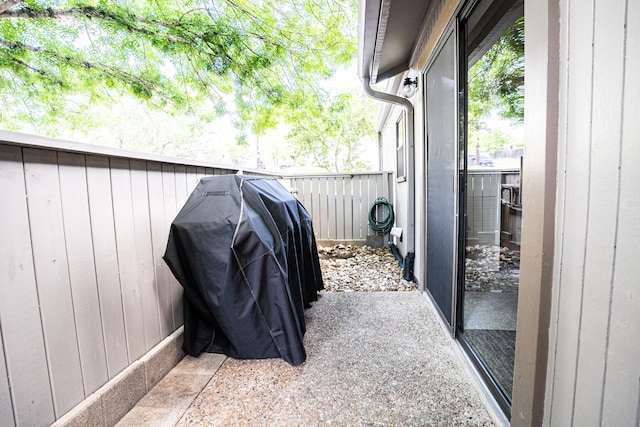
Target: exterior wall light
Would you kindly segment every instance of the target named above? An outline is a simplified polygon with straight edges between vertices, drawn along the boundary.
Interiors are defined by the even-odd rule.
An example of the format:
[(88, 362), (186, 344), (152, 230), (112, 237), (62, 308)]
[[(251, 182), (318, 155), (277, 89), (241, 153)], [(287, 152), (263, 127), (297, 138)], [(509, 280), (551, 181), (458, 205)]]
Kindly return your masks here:
[(414, 96), (417, 91), (418, 87), (418, 77), (415, 77), (412, 81), (412, 79), (408, 77), (404, 79), (403, 86), (401, 93), (403, 97), (408, 98), (410, 98)]

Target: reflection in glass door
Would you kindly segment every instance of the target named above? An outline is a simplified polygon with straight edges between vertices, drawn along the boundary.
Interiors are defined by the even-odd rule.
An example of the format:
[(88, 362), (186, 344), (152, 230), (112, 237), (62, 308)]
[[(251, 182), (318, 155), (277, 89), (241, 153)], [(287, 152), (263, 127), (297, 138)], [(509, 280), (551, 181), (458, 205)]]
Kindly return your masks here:
[(463, 197), (464, 220), (461, 229), (460, 270), (460, 294), (462, 305), (459, 311), (459, 330), (464, 344), (485, 374), (499, 401), (508, 412), (512, 396), (513, 370), (515, 348), (520, 256), (521, 202), (520, 186), (521, 162), (523, 150), (524, 42), (524, 21), (521, 3), (481, 0), (464, 22), (464, 35), (466, 86), (466, 117), (464, 133), (466, 139), (461, 148), (461, 175), (464, 186)]

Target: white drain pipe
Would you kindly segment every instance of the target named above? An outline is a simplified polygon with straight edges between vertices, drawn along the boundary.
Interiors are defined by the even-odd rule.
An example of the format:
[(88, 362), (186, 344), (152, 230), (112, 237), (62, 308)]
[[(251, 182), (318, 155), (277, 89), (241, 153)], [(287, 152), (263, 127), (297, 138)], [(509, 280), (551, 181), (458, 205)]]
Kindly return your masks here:
[(413, 105), (408, 99), (387, 93), (373, 90), (370, 85), (370, 77), (363, 77), (363, 83), (364, 89), (367, 95), (377, 100), (401, 106), (405, 108), (407, 119), (407, 133), (408, 155), (407, 182), (408, 187), (407, 214), (408, 229), (405, 234), (407, 241), (407, 254), (404, 261), (404, 268), (403, 275), (406, 280), (413, 280), (413, 270), (415, 254), (415, 162), (414, 109)]

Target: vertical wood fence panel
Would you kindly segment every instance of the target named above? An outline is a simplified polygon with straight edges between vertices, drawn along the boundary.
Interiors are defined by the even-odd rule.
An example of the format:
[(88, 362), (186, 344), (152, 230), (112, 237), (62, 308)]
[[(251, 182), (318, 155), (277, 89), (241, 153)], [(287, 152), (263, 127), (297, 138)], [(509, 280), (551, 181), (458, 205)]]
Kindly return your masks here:
[(354, 236), (353, 205), (353, 179), (344, 179), (344, 201), (345, 205), (344, 214), (344, 237), (346, 240), (348, 236)]
[(326, 197), (327, 203), (326, 207), (327, 229), (327, 238), (331, 240), (337, 240), (337, 221), (336, 208), (337, 204), (336, 185), (336, 177), (332, 178), (327, 178), (327, 190)]
[[(55, 420), (39, 307), (28, 219), (29, 215), (26, 200), (25, 180), (21, 147), (0, 145), (0, 197), (3, 202), (3, 207), (0, 211), (0, 284), (0, 326), (2, 330), (5, 365), (0, 366), (5, 371), (10, 387), (10, 396), (16, 424), (27, 425), (49, 424)], [(3, 409), (2, 422), (8, 421), (14, 417), (12, 413), (5, 414)]]
[(0, 327), (0, 424), (10, 426), (15, 424), (15, 422), (10, 394), (9, 382), (6, 369), (3, 369), (6, 365), (4, 354), (4, 349), (2, 332)]
[(365, 226), (364, 217), (365, 219), (368, 213), (363, 207), (362, 192), (361, 193), (362, 185), (362, 176), (355, 176), (352, 180), (353, 196), (353, 213), (352, 220), (354, 232), (354, 238), (360, 239), (364, 239), (367, 233)]
[(196, 168), (189, 165), (186, 169), (186, 173), (187, 199), (191, 193), (195, 188), (200, 178), (198, 176)]
[(32, 245), (41, 315), (55, 411), (57, 418), (65, 413), (85, 397), (81, 374), (81, 368), (69, 278), (68, 266), (63, 226), (57, 158), (57, 153), (53, 151), (32, 149), (25, 149), (23, 153), (27, 193), (38, 197), (28, 197), (29, 220), (32, 237)]
[(147, 168), (149, 196), (149, 204), (153, 250), (154, 267), (156, 280), (156, 298), (158, 306), (160, 323), (160, 330), (163, 337), (169, 335), (173, 329), (173, 310), (171, 304), (171, 298), (168, 287), (169, 279), (171, 273), (169, 269), (162, 259), (165, 250), (168, 234), (168, 229), (171, 219), (165, 219), (164, 195), (162, 169), (161, 164), (155, 163), (148, 163)]
[(124, 369), (128, 364), (125, 327), (119, 276), (116, 246), (111, 184), (108, 157), (86, 156), (88, 190), (96, 274), (97, 278), (104, 338), (106, 349), (106, 356), (109, 379)]
[[(165, 224), (170, 224), (177, 212), (176, 179), (176, 172), (175, 165), (166, 164), (162, 164), (163, 196), (165, 216)], [(168, 280), (166, 284), (166, 297), (168, 297), (167, 304), (172, 308), (172, 329), (176, 328), (181, 324), (181, 320), (176, 317), (182, 311), (181, 294), (181, 289), (172, 274), (167, 274)], [(165, 247), (168, 236), (168, 228), (165, 226), (164, 245)], [(162, 254), (165, 254), (163, 248)]]
[(379, 197), (384, 197), (393, 201), (393, 175), (390, 171), (379, 173), (360, 173), (349, 175), (317, 175), (291, 178), (291, 187), (295, 190), (295, 194), (312, 216), (314, 231), (317, 240), (324, 241), (364, 242), (373, 234), (368, 225), (369, 206)]
[(188, 188), (187, 184), (188, 180), (187, 181), (186, 167), (183, 165), (175, 165), (175, 174), (176, 196), (176, 213), (179, 211), (186, 201), (186, 200), (192, 189), (193, 188)]
[(482, 243), (488, 243), (493, 244), (497, 243), (498, 234), (500, 229), (500, 209), (499, 200), (501, 188), (501, 172), (470, 172), (467, 177), (467, 241), (469, 244)]
[(100, 317), (100, 307), (92, 240), (86, 237), (91, 236), (91, 228), (85, 159), (84, 155), (68, 153), (58, 153), (63, 219), (68, 261), (69, 276), (71, 284), (75, 320), (85, 393), (92, 393), (108, 380), (108, 376), (105, 347), (102, 335), (102, 321)]
[(325, 216), (321, 213), (320, 204), (320, 200), (322, 196), (320, 189), (320, 178), (312, 178), (311, 194), (310, 195), (312, 200), (311, 203), (311, 213), (313, 220), (314, 225), (313, 225), (316, 238), (321, 238), (321, 236), (324, 236), (323, 231), (323, 223)]
[(131, 161), (131, 189), (133, 208), (133, 216), (136, 246), (136, 256), (138, 263), (138, 279), (142, 309), (144, 337), (145, 348), (150, 348), (161, 341), (162, 337), (159, 320), (155, 271), (152, 246), (148, 187), (147, 166), (146, 162), (140, 161)]
[(133, 209), (131, 189), (130, 165), (128, 160), (118, 159), (111, 159), (111, 174), (113, 198), (113, 207), (116, 233), (117, 255), (120, 274), (120, 283), (123, 299), (124, 316), (126, 333), (127, 350), (130, 363), (144, 354), (144, 334), (140, 288), (138, 281), (138, 264), (133, 217)]
[(360, 176), (360, 212), (361, 212), (359, 217), (360, 221), (360, 238), (363, 239), (369, 234), (368, 221), (369, 208), (371, 203), (373, 202), (370, 192), (369, 177)]

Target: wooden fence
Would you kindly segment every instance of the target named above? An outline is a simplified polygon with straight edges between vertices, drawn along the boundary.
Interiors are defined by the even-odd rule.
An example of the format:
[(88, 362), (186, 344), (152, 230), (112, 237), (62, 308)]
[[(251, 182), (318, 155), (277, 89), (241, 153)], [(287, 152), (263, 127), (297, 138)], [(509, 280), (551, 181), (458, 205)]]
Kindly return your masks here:
[(509, 233), (509, 241), (515, 240), (519, 241), (521, 223), (520, 216), (514, 213), (512, 208), (503, 206), (504, 198), (502, 193), (505, 186), (512, 188), (510, 194), (517, 194), (519, 203), (519, 171), (486, 170), (480, 171), (469, 171), (467, 178), (466, 198), (467, 208), (467, 219), (466, 223), (467, 245), (480, 244), (500, 244), (501, 233)]
[[(236, 173), (236, 169), (145, 155), (0, 131), (0, 367), (0, 425), (46, 426), (62, 416), (182, 325), (182, 291), (161, 258), (165, 249), (170, 224), (201, 176)], [(367, 238), (367, 207), (379, 195), (389, 196), (391, 173), (286, 178), (312, 215), (318, 238), (356, 240)]]
[(298, 198), (308, 210), (313, 219), (313, 225), (316, 238), (320, 243), (338, 241), (361, 243), (366, 242), (367, 238), (374, 235), (368, 224), (368, 217), (371, 204), (380, 196), (393, 202), (393, 172), (380, 172), (378, 173), (357, 173), (346, 175), (322, 175), (289, 177), (291, 187)]

